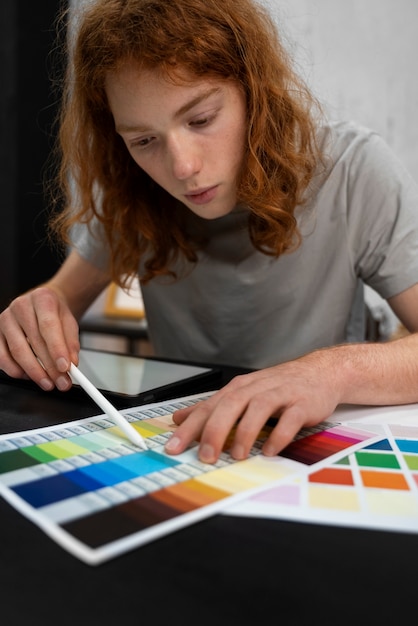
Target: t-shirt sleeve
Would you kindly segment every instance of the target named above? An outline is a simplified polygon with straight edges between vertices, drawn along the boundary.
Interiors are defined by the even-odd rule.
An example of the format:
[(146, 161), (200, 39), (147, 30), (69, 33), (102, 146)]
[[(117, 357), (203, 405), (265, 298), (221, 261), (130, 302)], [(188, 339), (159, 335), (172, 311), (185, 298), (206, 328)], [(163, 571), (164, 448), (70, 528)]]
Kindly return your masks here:
[(97, 219), (93, 219), (89, 224), (77, 224), (73, 229), (71, 236), (71, 248), (77, 251), (80, 256), (96, 267), (102, 270), (107, 271), (109, 264), (109, 250), (106, 244), (105, 236), (101, 225)]
[(350, 249), (353, 255), (353, 262), (357, 275), (386, 299), (418, 283), (418, 186), (397, 157), (382, 138), (373, 132), (359, 134), (349, 149), (352, 153), (346, 162), (347, 228)]

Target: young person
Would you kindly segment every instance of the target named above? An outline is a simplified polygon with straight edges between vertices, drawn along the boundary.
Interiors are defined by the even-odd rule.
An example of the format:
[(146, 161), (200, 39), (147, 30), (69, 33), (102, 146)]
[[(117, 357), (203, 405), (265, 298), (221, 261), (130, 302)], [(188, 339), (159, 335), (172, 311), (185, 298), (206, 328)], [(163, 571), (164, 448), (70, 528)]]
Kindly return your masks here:
[[(280, 418), (262, 450), (267, 455), (277, 454), (303, 426), (311, 426), (330, 416), (339, 403), (392, 404), (418, 402), (418, 231), (418, 192), (415, 184), (378, 134), (353, 123), (327, 123), (306, 86), (297, 76), (267, 12), (253, 0), (93, 0), (78, 16), (76, 38), (71, 44), (60, 119), (61, 183), (66, 209), (54, 218), (53, 229), (72, 248), (58, 272), (45, 284), (15, 299), (0, 317), (0, 367), (12, 377), (30, 377), (46, 390), (70, 388), (69, 362), (78, 363), (78, 319), (111, 280), (125, 286), (130, 277), (139, 275), (152, 344), (158, 356), (257, 367), (257, 371), (236, 378), (205, 402), (173, 414), (178, 427), (166, 450), (176, 455), (198, 438), (200, 459), (215, 462), (232, 428), (236, 427), (230, 454), (237, 459), (245, 458), (264, 423), (272, 415)], [(395, 342), (364, 343), (362, 284), (370, 284), (389, 304), (411, 334)]]

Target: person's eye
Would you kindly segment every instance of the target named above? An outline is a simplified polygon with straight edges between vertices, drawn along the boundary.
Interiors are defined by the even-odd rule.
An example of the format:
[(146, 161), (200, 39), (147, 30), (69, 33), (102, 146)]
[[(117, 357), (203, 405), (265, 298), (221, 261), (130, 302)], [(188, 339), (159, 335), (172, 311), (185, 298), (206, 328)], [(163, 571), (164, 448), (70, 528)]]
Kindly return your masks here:
[(152, 137), (146, 137), (134, 139), (130, 141), (129, 142), (129, 146), (131, 149), (134, 148), (144, 149), (148, 147), (155, 139), (155, 138), (151, 136)]
[(206, 117), (202, 118), (201, 118), (191, 121), (190, 124), (192, 126), (198, 127), (201, 126), (205, 126), (208, 122), (208, 118)]
[(209, 114), (205, 115), (198, 116), (191, 120), (189, 124), (193, 127), (203, 127), (207, 126), (215, 119), (216, 115), (214, 112), (213, 114), (207, 115)]

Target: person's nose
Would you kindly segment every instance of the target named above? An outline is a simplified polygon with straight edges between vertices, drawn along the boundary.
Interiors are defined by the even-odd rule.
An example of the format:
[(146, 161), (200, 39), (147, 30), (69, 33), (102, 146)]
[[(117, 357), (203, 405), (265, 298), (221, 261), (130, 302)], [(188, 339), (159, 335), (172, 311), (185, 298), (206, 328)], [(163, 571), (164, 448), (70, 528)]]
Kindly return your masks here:
[(198, 147), (192, 138), (183, 136), (181, 134), (177, 134), (169, 138), (168, 145), (168, 152), (170, 164), (174, 177), (179, 180), (186, 180), (199, 172), (202, 166), (202, 160), (199, 153)]

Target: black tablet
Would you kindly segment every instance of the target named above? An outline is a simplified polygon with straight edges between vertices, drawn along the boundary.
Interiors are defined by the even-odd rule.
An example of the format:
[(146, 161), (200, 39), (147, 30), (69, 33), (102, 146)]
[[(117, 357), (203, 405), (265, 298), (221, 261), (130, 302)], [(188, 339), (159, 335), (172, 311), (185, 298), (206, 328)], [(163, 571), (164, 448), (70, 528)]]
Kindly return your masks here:
[(156, 401), (205, 390), (215, 390), (220, 383), (221, 373), (219, 369), (150, 357), (139, 357), (117, 353), (83, 348), (80, 350), (78, 368), (95, 386), (107, 396), (135, 399), (142, 403)]

